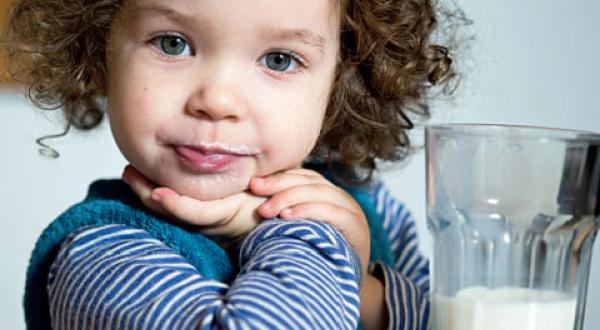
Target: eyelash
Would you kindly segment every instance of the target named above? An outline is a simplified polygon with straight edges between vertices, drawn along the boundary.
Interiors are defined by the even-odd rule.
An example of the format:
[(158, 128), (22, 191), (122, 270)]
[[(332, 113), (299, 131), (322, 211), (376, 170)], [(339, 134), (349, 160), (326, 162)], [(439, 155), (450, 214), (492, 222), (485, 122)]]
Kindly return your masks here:
[[(269, 74), (274, 75), (279, 77), (283, 77), (299, 73), (308, 68), (308, 64), (304, 57), (294, 51), (282, 49), (273, 49), (268, 51), (259, 58), (259, 63), (269, 71)], [(168, 60), (176, 60), (180, 57), (194, 56), (195, 52), (191, 44), (185, 36), (176, 32), (161, 32), (150, 37), (148, 41), (161, 57)], [(290, 58), (298, 67), (293, 70), (287, 71), (278, 71), (267, 68), (262, 63), (269, 54), (282, 54), (290, 57)], [(173, 55), (165, 52), (160, 42), (169, 37), (172, 38), (180, 38), (186, 45), (189, 49), (189, 54), (183, 55)]]
[(284, 77), (300, 73), (304, 70), (308, 68), (308, 64), (306, 60), (299, 54), (295, 52), (290, 50), (278, 49), (273, 49), (268, 51), (259, 59), (259, 64), (264, 67), (266, 66), (262, 63), (266, 56), (270, 54), (282, 54), (290, 57), (292, 61), (296, 63), (298, 67), (296, 69), (289, 71), (278, 71), (266, 68), (270, 74), (280, 77)]
[[(162, 32), (151, 36), (147, 42), (156, 50), (160, 57), (169, 60), (176, 60), (181, 57), (194, 56), (195, 52), (191, 44), (185, 36), (179, 33), (175, 32)], [(184, 42), (186, 47), (189, 48), (189, 54), (183, 55), (174, 55), (166, 53), (162, 48), (160, 42), (164, 40), (164, 38), (180, 38)]]

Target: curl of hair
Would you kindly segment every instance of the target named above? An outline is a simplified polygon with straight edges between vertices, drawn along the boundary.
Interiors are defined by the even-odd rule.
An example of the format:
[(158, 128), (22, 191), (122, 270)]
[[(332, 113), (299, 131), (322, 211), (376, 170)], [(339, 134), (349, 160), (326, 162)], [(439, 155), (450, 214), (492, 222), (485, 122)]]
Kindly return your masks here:
[(437, 14), (441, 13), (433, 0), (346, 0), (342, 2), (340, 61), (331, 93), (324, 125), (318, 145), (313, 154), (315, 158), (325, 162), (342, 164), (346, 170), (342, 178), (349, 182), (360, 183), (369, 180), (377, 165), (375, 160), (396, 161), (403, 159), (410, 152), (410, 142), (407, 131), (414, 127), (411, 117), (428, 117), (427, 93), (431, 86), (447, 84), (456, 75), (451, 67), (452, 61), (447, 48), (430, 42), (438, 21)]
[[(411, 116), (428, 118), (427, 93), (430, 86), (448, 83), (454, 75), (448, 48), (429, 42), (436, 27), (439, 11), (435, 0), (341, 0), (341, 25), (339, 62), (331, 92), (324, 123), (317, 145), (309, 157), (310, 161), (341, 164), (345, 170), (344, 181), (358, 183), (369, 180), (376, 167), (376, 160), (395, 161), (404, 158), (410, 150), (410, 142), (407, 133), (413, 126)], [(68, 127), (72, 125), (80, 129), (91, 129), (99, 124), (103, 116), (102, 106), (97, 97), (103, 95), (107, 78), (105, 60), (107, 38), (114, 18), (121, 5), (121, 0), (15, 0), (4, 39), (13, 78), (28, 87), (29, 95), (35, 105), (43, 109), (62, 109)]]
[(103, 91), (106, 73), (105, 60), (106, 39), (119, 3), (113, 0), (81, 0), (77, 1), (61, 0), (25, 0), (27, 1), (14, 1), (5, 34), (4, 43), (9, 65), (9, 72), (13, 79), (27, 87), (29, 97), (36, 106), (46, 110), (62, 109), (68, 127), (72, 125), (80, 129), (90, 129), (102, 122), (103, 110), (97, 98)]

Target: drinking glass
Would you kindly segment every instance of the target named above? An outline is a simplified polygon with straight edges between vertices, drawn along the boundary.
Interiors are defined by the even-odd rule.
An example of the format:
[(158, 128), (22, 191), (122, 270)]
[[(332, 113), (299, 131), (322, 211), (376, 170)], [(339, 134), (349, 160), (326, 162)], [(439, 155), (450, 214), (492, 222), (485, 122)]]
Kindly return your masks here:
[(449, 124), (426, 127), (427, 187), (427, 211), (428, 227), (433, 236), (434, 246), (431, 264), (432, 330), (582, 330), (592, 249), (600, 220), (599, 188), (600, 184), (600, 135), (586, 132), (536, 127), (501, 125)]

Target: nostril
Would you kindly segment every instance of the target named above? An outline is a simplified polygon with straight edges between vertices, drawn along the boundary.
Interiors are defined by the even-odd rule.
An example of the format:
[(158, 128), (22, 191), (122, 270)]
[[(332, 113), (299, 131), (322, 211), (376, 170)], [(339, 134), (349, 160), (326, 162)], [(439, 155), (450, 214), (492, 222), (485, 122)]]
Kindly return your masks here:
[(191, 114), (191, 115), (199, 119), (208, 120), (212, 120), (214, 119), (208, 112), (201, 110), (198, 109), (189, 111), (187, 112)]
[(187, 111), (188, 114), (193, 117), (200, 120), (211, 121), (237, 121), (240, 119), (236, 112), (237, 111), (225, 111), (223, 110), (219, 111), (215, 110), (215, 111), (200, 109), (192, 109)]

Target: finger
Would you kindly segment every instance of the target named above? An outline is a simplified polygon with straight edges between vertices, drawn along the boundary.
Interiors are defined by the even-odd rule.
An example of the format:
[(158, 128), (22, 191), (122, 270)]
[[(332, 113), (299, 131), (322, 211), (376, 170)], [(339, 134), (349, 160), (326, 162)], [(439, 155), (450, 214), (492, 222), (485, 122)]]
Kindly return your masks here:
[(180, 195), (168, 188), (156, 188), (152, 195), (153, 200), (157, 202), (170, 214), (176, 219), (187, 224), (206, 226), (214, 226), (219, 225), (229, 220), (233, 209), (240, 203), (244, 193), (235, 194), (218, 200), (204, 201), (197, 200), (184, 195)]
[(227, 223), (223, 225), (213, 226), (203, 226), (198, 228), (199, 232), (207, 236), (217, 239), (231, 240), (232, 239), (240, 238), (248, 233), (258, 225), (260, 221), (259, 217), (248, 220), (250, 221), (232, 221)]
[(127, 165), (124, 170), (122, 176), (123, 181), (125, 181), (140, 198), (144, 197), (148, 199), (150, 197), (151, 191), (156, 187), (151, 182), (131, 165)]
[[(368, 225), (366, 220), (362, 220), (358, 215), (351, 211), (328, 203), (312, 202), (295, 205), (282, 211), (279, 217), (283, 220), (301, 219), (310, 220), (326, 223), (334, 227), (350, 242), (352, 237), (359, 237), (368, 234)], [(357, 244), (353, 248), (363, 250), (365, 241)]]
[(234, 215), (235, 219), (216, 226), (208, 226), (200, 228), (201, 232), (206, 235), (217, 238), (224, 238), (227, 240), (236, 239), (240, 239), (257, 226), (262, 219), (256, 210), (257, 206), (264, 202), (265, 198), (256, 196), (245, 192), (242, 198), (244, 199), (244, 203), (237, 210)]
[(302, 175), (309, 176), (322, 176), (320, 173), (313, 170), (303, 168), (299, 167), (300, 168), (295, 168), (285, 171), (286, 173)]
[(296, 204), (284, 209), (280, 212), (279, 217), (284, 220), (299, 219), (312, 220), (327, 223), (337, 228), (340, 232), (345, 233), (350, 226), (352, 228), (351, 221), (355, 221), (357, 215), (353, 212), (337, 205), (323, 202), (306, 202), (304, 203)]
[(349, 241), (349, 237), (360, 237), (358, 235), (363, 235), (368, 232), (368, 224), (360, 218), (354, 213), (346, 209), (328, 203), (310, 202), (295, 205), (282, 211), (279, 217), (283, 220), (289, 220), (298, 219), (311, 220), (326, 223), (334, 227)]
[(353, 198), (343, 191), (335, 186), (326, 184), (309, 184), (307, 185), (293, 186), (277, 193), (264, 203), (258, 209), (260, 215), (266, 218), (271, 218), (280, 213), (283, 209), (288, 208), (293, 205), (309, 202), (319, 202), (333, 204), (356, 212), (360, 208)]
[(370, 247), (369, 230), (367, 221), (350, 210), (327, 203), (310, 202), (295, 205), (283, 211), (280, 215), (282, 220), (303, 219), (316, 221), (326, 223), (336, 228), (343, 236), (358, 254), (361, 261), (361, 266), (364, 270), (368, 264)]
[(295, 186), (313, 184), (320, 184), (333, 185), (333, 184), (316, 172), (302, 169), (303, 170), (291, 170), (274, 174), (266, 177), (255, 177), (250, 180), (250, 190), (255, 194), (261, 196), (271, 196), (285, 189)]
[(152, 210), (159, 213), (164, 214), (164, 211), (160, 205), (160, 204), (153, 200), (151, 196), (152, 192), (155, 188), (155, 185), (142, 174), (138, 171), (131, 165), (127, 165), (124, 170), (122, 177), (123, 181), (127, 183), (137, 196), (139, 197), (143, 204)]

